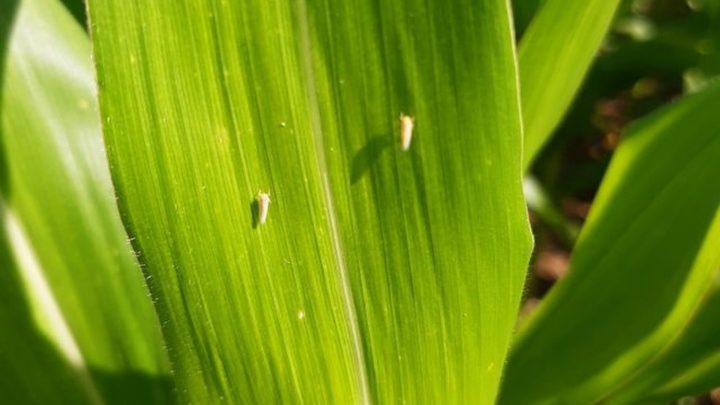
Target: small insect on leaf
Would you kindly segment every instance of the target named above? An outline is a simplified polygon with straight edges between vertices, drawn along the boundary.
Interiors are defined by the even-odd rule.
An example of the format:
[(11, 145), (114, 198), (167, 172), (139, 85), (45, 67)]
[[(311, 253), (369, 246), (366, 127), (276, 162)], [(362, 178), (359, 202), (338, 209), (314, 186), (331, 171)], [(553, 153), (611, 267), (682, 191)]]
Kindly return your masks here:
[(401, 130), (400, 134), (401, 136), (401, 150), (405, 151), (409, 150), (412, 138), (414, 125), (414, 118), (403, 113), (400, 114)]
[(258, 206), (258, 220), (259, 224), (265, 224), (267, 217), (269, 206), (271, 200), (269, 194), (264, 192), (260, 191), (256, 198)]

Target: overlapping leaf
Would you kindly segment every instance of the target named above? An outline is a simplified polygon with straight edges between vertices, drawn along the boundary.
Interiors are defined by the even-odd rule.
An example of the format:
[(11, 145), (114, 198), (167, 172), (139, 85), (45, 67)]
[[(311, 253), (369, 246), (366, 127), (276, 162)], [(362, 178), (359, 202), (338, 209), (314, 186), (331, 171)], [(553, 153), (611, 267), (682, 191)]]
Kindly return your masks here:
[[(661, 370), (659, 365), (698, 364), (703, 353), (714, 350), (711, 335), (714, 325), (706, 322), (709, 315), (717, 311), (712, 305), (720, 253), (713, 244), (717, 241), (717, 223), (711, 227), (720, 205), (720, 190), (712, 179), (720, 178), (720, 124), (716, 113), (720, 105), (720, 86), (716, 85), (656, 113), (632, 126), (616, 153), (573, 254), (570, 275), (556, 287), (520, 335), (513, 352), (504, 386), (502, 403), (591, 403), (599, 400), (636, 401), (652, 389), (642, 379), (654, 379), (653, 372), (671, 380), (684, 370), (673, 368)], [(615, 397), (613, 391), (634, 383), (641, 388)], [(689, 342), (704, 340), (707, 346), (697, 347)], [(631, 378), (641, 372), (638, 382)]]
[[(59, 2), (48, 0), (24, 0), (17, 3), (17, 13), (8, 7), (9, 44), (3, 68), (2, 124), (4, 195), (8, 206), (24, 229), (33, 251), (81, 354), (80, 363), (73, 366), (89, 368), (82, 373), (93, 375), (90, 384), (108, 400), (148, 399), (152, 395), (164, 395), (163, 383), (158, 382), (169, 372), (158, 325), (140, 270), (132, 254), (118, 215), (104, 153), (97, 109), (89, 39)], [(70, 391), (60, 372), (56, 378), (38, 378), (36, 401), (45, 403), (53, 388), (60, 397)], [(30, 312), (20, 299), (12, 299), (5, 307), (26, 330), (33, 330), (32, 319), (24, 319)], [(49, 358), (60, 355), (39, 335), (17, 343), (19, 347), (37, 344), (37, 353), (44, 353)], [(29, 346), (27, 351), (7, 349), (5, 354), (11, 358), (8, 363), (19, 367), (22, 363), (36, 361)], [(3, 275), (14, 281), (2, 288), (16, 288), (19, 282), (18, 273)], [(17, 394), (34, 396), (36, 392), (21, 392)], [(17, 369), (2, 375), (25, 372)], [(25, 340), (22, 333), (13, 338)]]
[(532, 20), (520, 43), (519, 50), (519, 58), (522, 107), (524, 130), (524, 166), (528, 167), (539, 152), (567, 111), (587, 72), (609, 27), (620, 0), (596, 0), (580, 1), (546, 0)]

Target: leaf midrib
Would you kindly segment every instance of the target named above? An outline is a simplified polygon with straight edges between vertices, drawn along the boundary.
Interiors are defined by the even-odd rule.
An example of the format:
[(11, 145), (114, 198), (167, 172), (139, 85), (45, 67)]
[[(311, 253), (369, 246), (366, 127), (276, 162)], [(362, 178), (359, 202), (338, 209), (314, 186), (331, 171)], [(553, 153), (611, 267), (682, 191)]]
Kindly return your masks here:
[(343, 306), (351, 335), (359, 388), (362, 404), (370, 404), (370, 398), (366, 368), (356, 309), (355, 310), (352, 288), (349, 280), (342, 241), (338, 230), (337, 219), (333, 196), (328, 177), (328, 166), (324, 148), (323, 134), (317, 96), (317, 86), (312, 66), (310, 34), (306, 0), (298, 0), (296, 4), (296, 21), (298, 28), (298, 44), (299, 54), (309, 109), (309, 115), (313, 136), (314, 144), (322, 187), (323, 199), (327, 208), (326, 225), (330, 232), (330, 238), (339, 276), (340, 288), (343, 300)]

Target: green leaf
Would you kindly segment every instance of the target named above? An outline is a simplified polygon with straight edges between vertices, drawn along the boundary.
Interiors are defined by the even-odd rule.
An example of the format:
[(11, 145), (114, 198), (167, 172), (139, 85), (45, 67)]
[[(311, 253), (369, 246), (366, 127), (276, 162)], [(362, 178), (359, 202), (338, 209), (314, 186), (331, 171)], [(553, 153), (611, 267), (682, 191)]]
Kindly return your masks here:
[(637, 402), (639, 398), (656, 402), (667, 401), (684, 396), (700, 394), (720, 385), (720, 343), (717, 338), (720, 328), (720, 256), (717, 250), (720, 245), (720, 210), (719, 208), (692, 269), (692, 275), (685, 284), (676, 305), (660, 327), (640, 345), (634, 351), (642, 353), (642, 349), (660, 349), (654, 354), (652, 361), (648, 361), (618, 388), (608, 395), (608, 402), (633, 404)]
[[(517, 309), (531, 243), (521, 189), (520, 126), (512, 36), (506, 0), (431, 2), (416, 0), (358, 2), (349, 0), (150, 1), (90, 0), (90, 11), (106, 140), (122, 213), (150, 275), (183, 402), (212, 403), (222, 398), (235, 403), (305, 402), (314, 403), (380, 402), (454, 402), (493, 403)], [(400, 112), (415, 117), (414, 138), (409, 152), (399, 150)], [(267, 223), (258, 225), (255, 198), (259, 190), (271, 193)]]
[(86, 23), (87, 19), (85, 1), (83, 0), (55, 0), (57, 1), (61, 1), (65, 7), (82, 27), (85, 28)]
[(591, 0), (583, 1), (547, 0), (532, 20), (520, 43), (518, 51), (524, 131), (524, 167), (528, 168), (567, 111), (587, 72), (609, 27), (620, 0)]
[[(161, 339), (159, 325), (137, 264), (118, 215), (101, 137), (89, 39), (58, 1), (26, 0), (17, 3), (16, 15), (7, 22), (13, 24), (4, 65), (2, 96), (2, 139), (4, 146), (3, 192), (8, 206), (26, 235), (42, 273), (80, 351), (79, 367), (86, 367), (99, 391), (111, 402), (165, 395), (164, 381), (169, 369)], [(5, 309), (22, 312), (20, 303)], [(51, 334), (53, 326), (39, 325)]]
[[(74, 367), (67, 358), (60, 354), (54, 344), (39, 329), (34, 321), (32, 306), (28, 301), (19, 268), (14, 260), (11, 247), (5, 232), (0, 232), (0, 373), (3, 377), (0, 381), (0, 392), (3, 396), (3, 401), (15, 404), (76, 404), (93, 403), (97, 397), (96, 391), (85, 375)], [(5, 218), (0, 216), (0, 229), (5, 229)], [(4, 214), (4, 206), (0, 206)]]
[[(5, 216), (6, 209), (3, 197), (0, 193), (0, 375), (0, 391), (5, 402), (23, 404), (42, 403), (75, 404), (90, 403), (92, 398), (89, 392), (84, 392), (81, 375), (75, 371), (69, 361), (58, 353), (58, 351), (38, 329), (20, 275), (20, 270), (14, 258), (8, 235)], [(16, 2), (6, 2), (0, 15), (0, 79), (2, 79), (13, 20), (17, 7)], [(3, 145), (0, 141), (0, 190), (7, 190), (7, 170)], [(45, 384), (48, 375), (52, 375), (57, 384)], [(2, 92), (0, 92), (0, 109), (2, 105)]]
[(720, 128), (716, 114), (720, 106), (720, 84), (698, 94), (688, 97), (638, 122), (629, 129), (613, 159), (573, 253), (569, 276), (556, 286), (521, 332), (513, 349), (504, 384), (502, 403), (512, 404), (545, 403), (594, 403), (615, 389), (662, 351), (686, 324), (702, 300), (720, 260), (720, 251), (704, 247), (704, 240), (717, 240), (717, 225), (713, 231), (711, 225), (720, 205), (720, 189), (712, 179), (720, 178)]

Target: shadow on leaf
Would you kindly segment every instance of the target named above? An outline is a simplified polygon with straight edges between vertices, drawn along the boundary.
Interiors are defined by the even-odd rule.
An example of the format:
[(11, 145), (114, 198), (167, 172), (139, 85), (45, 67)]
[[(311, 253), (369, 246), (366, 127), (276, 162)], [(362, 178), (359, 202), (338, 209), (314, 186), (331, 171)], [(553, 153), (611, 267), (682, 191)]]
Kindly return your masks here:
[(372, 136), (361, 149), (353, 156), (351, 171), (351, 183), (354, 184), (367, 173), (379, 158), (384, 150), (392, 146), (393, 142), (392, 136), (388, 134)]

